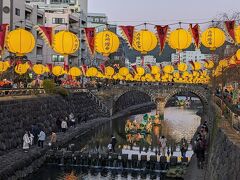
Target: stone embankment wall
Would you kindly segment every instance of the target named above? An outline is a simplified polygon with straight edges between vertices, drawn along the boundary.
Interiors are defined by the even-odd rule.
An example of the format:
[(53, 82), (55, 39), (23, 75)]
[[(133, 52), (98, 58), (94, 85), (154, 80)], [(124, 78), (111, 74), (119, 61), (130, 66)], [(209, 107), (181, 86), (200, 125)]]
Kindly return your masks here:
[(221, 116), (221, 111), (219, 107), (215, 105), (216, 114), (215, 127), (213, 130), (213, 140), (211, 145), (210, 150), (208, 165), (206, 176), (207, 180), (239, 180), (240, 178), (240, 134), (236, 130), (232, 128), (227, 120), (222, 117)]
[(31, 130), (35, 126), (42, 128), (48, 135), (52, 130), (56, 130), (56, 121), (58, 118), (62, 119), (69, 115), (72, 112), (77, 118), (77, 124), (84, 120), (86, 113), (88, 119), (92, 119), (102, 117), (106, 117), (107, 115), (99, 110), (98, 106), (88, 95), (88, 93), (81, 92), (81, 93), (72, 94), (72, 95), (66, 98), (59, 96), (42, 96), (33, 98), (21, 99), (16, 100), (12, 99), (3, 101), (0, 102), (0, 156), (8, 152), (13, 149), (20, 148), (22, 147), (22, 139), (25, 130)]

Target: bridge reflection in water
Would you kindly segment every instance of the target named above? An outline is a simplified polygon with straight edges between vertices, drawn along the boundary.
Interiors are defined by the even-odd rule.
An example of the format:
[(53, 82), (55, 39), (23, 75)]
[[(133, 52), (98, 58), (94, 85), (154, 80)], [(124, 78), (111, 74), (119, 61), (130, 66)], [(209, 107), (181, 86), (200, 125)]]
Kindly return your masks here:
[[(150, 155), (155, 155), (158, 150), (158, 137), (163, 134), (167, 137), (169, 149), (174, 151), (174, 156), (180, 157), (180, 149), (178, 143), (184, 136), (189, 143), (200, 123), (200, 117), (196, 115), (197, 110), (189, 109), (185, 109), (178, 107), (169, 107), (165, 109), (165, 121), (163, 121), (161, 126), (152, 126), (151, 132), (144, 134), (142, 132), (141, 136), (134, 132), (130, 133), (125, 130), (127, 121), (135, 121), (139, 122), (142, 121), (144, 114), (139, 114), (123, 119), (116, 119), (93, 131), (89, 134), (81, 137), (70, 143), (75, 145), (72, 148), (72, 150), (93, 153), (98, 152), (102, 154), (107, 152), (107, 146), (110, 142), (112, 133), (117, 139), (117, 146), (116, 151), (120, 154), (128, 154), (129, 158), (133, 153), (139, 156), (146, 155), (149, 160)], [(122, 171), (119, 175), (119, 172), (104, 170), (100, 172), (92, 169), (93, 168), (66, 167), (44, 166), (46, 167), (41, 168), (38, 174), (35, 174), (33, 178), (28, 178), (36, 180), (44, 179), (57, 179), (57, 177), (64, 177), (65, 175), (73, 170), (80, 179), (127, 179), (131, 178), (144, 179), (160, 179), (160, 174), (148, 174), (141, 171), (141, 173), (132, 171)], [(187, 155), (190, 158), (193, 152), (190, 145)], [(148, 113), (149, 115), (155, 115), (155, 110)]]

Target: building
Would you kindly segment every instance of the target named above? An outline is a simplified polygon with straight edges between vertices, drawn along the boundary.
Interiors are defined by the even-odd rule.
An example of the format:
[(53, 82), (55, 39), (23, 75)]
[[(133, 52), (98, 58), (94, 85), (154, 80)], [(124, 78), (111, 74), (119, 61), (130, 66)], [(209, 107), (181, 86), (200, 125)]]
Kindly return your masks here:
[[(3, 11), (1, 11), (0, 16), (0, 24), (5, 23), (9, 24), (10, 26), (10, 30), (13, 30), (19, 28), (25, 28), (26, 30), (31, 32), (34, 36), (36, 41), (36, 45), (32, 52), (29, 54), (27, 54), (28, 59), (32, 61), (34, 63), (45, 63), (44, 60), (46, 45), (38, 34), (34, 27), (36, 24), (43, 25), (45, 22), (44, 10), (40, 10), (36, 5), (25, 4), (25, 0), (1, 0), (0, 3), (0, 7), (2, 7)], [(7, 52), (5, 56), (9, 55), (7, 54)]]
[(138, 66), (142, 66), (142, 64), (144, 68), (148, 68), (147, 67), (148, 64), (152, 66), (156, 65), (156, 58), (154, 56), (150, 55), (145, 55), (147, 56), (140, 57), (136, 57), (136, 65)]
[(194, 62), (197, 61), (204, 63), (203, 59), (204, 60), (212, 59), (212, 55), (210, 54), (202, 54), (200, 50), (195, 50), (197, 51), (183, 51), (179, 53), (175, 53), (171, 54), (171, 60), (172, 64), (175, 64), (180, 61), (186, 63), (188, 66), (189, 64), (189, 62), (192, 61)]
[(45, 57), (46, 63), (49, 63), (57, 65), (63, 65), (64, 61), (71, 65), (75, 65), (78, 66), (87, 61), (87, 47), (86, 49), (84, 30), (83, 28), (87, 26), (87, 0), (27, 0), (28, 4), (37, 5), (39, 9), (45, 10), (45, 17), (46, 19), (45, 26), (50, 26), (55, 27), (55, 33), (61, 30), (68, 30), (78, 36), (80, 41), (80, 47), (78, 51), (74, 54), (67, 56), (69, 57), (64, 57), (56, 53), (51, 49), (47, 47), (46, 50), (47, 51)]

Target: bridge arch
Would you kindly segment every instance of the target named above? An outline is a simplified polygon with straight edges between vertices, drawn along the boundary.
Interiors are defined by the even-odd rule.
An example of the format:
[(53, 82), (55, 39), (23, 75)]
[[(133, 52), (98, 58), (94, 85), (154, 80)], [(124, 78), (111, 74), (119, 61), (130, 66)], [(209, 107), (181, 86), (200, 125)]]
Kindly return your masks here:
[(118, 95), (114, 97), (113, 107), (113, 111), (114, 113), (125, 109), (131, 106), (137, 105), (145, 103), (149, 103), (153, 101), (153, 97), (151, 93), (150, 92), (142, 91), (137, 89), (135, 90), (129, 90), (125, 91)]

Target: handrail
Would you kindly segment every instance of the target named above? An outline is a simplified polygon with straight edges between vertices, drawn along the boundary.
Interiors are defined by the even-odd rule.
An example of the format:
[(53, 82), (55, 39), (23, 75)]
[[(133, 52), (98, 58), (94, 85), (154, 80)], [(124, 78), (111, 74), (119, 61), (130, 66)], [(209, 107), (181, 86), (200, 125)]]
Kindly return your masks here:
[(9, 96), (21, 96), (26, 95), (41, 94), (45, 94), (45, 90), (42, 88), (19, 88), (15, 89), (11, 88), (12, 89), (8, 88), (2, 88), (4, 89), (0, 89), (0, 97)]

